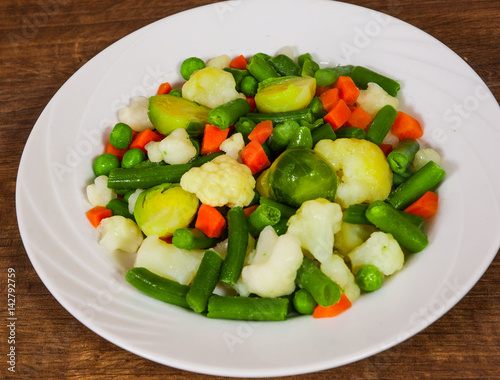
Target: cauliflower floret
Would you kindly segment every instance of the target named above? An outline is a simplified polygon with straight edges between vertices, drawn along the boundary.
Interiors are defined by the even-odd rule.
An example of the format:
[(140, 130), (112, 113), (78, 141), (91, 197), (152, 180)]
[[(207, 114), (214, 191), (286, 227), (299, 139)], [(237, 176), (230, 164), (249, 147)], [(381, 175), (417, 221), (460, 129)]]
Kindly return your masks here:
[(164, 161), (168, 164), (184, 164), (189, 162), (192, 158), (196, 156), (197, 151), (195, 146), (192, 143), (186, 130), (182, 128), (177, 128), (162, 140), (159, 142), (150, 141), (145, 147), (148, 157), (151, 162), (157, 162)]
[(360, 289), (356, 282), (355, 278), (351, 271), (341, 257), (335, 254), (332, 254), (329, 259), (321, 264), (321, 269), (323, 273), (324, 273), (342, 289), (343, 293), (347, 296), (350, 301), (355, 301), (360, 295)]
[(94, 179), (94, 183), (87, 186), (86, 190), (87, 196), (89, 202), (93, 207), (100, 206), (105, 207), (109, 201), (117, 197), (117, 194), (111, 189), (107, 188), (108, 176), (102, 175)]
[(145, 148), (147, 152), (148, 159), (152, 162), (161, 162), (163, 159), (163, 155), (159, 148), (159, 142), (151, 141), (145, 145)]
[(250, 170), (246, 165), (238, 163), (235, 159), (227, 155), (221, 155), (199, 167), (192, 168), (182, 176), (180, 183), (181, 187), (186, 191), (196, 194), (202, 203), (215, 207), (227, 206), (231, 207), (240, 206), (246, 206), (251, 202), (254, 197), (255, 180)]
[(369, 82), (366, 90), (361, 90), (356, 102), (360, 107), (373, 117), (375, 116), (380, 109), (386, 105), (390, 105), (397, 109), (399, 105), (398, 99), (388, 94), (382, 87), (375, 83)]
[(190, 161), (194, 157), (196, 156), (197, 151), (192, 143), (186, 130), (181, 128), (177, 128), (162, 140), (158, 143), (158, 148), (162, 154), (164, 161), (168, 164), (184, 164)]
[(427, 164), (430, 161), (434, 161), (437, 165), (441, 165), (441, 158), (438, 152), (433, 149), (429, 148), (423, 148), (418, 151), (415, 155), (414, 160), (412, 166), (413, 171), (417, 171)]
[(384, 275), (388, 276), (401, 269), (404, 263), (404, 254), (398, 243), (391, 234), (380, 232), (373, 232), (369, 239), (349, 253), (349, 257), (351, 261), (353, 274), (355, 273), (364, 265), (370, 264), (376, 266)]
[(342, 222), (341, 228), (339, 232), (335, 234), (334, 246), (341, 255), (345, 257), (353, 250), (367, 240), (371, 234), (377, 230), (375, 226), (368, 225), (354, 224)]
[(295, 290), (295, 281), (296, 273), (303, 260), (303, 255), (300, 246), (299, 240), (294, 236), (288, 233), (278, 237), (272, 226), (267, 226), (261, 233), (257, 243), (256, 253), (251, 264), (244, 267), (242, 271), (241, 281), (249, 292), (264, 297), (278, 297), (290, 294)]
[(376, 200), (382, 200), (386, 199), (391, 190), (393, 178), (393, 173), (384, 154), (377, 145), (367, 140), (341, 138), (334, 141), (330, 140), (322, 140), (317, 143), (314, 150), (324, 156), (336, 170), (339, 180), (335, 201), (345, 208), (353, 204), (362, 203), (366, 202), (370, 203)]
[(227, 139), (220, 144), (220, 149), (233, 158), (239, 162), (241, 162), (241, 153), (245, 145), (242, 133), (235, 133)]
[(145, 189), (136, 189), (135, 192), (130, 195), (128, 199), (128, 209), (130, 213), (130, 214), (134, 214), (135, 203), (136, 203), (139, 196), (144, 190)]
[(123, 108), (118, 111), (118, 118), (120, 122), (127, 124), (136, 132), (140, 132), (146, 129), (155, 129), (149, 118), (148, 113), (149, 99), (145, 97), (141, 96), (136, 96), (131, 101), (131, 105)]
[(169, 244), (162, 240), (156, 235), (149, 235), (143, 242), (137, 254), (134, 267), (143, 267), (158, 275), (180, 283), (184, 285), (190, 284), (196, 273), (203, 256), (205, 250), (194, 250), (190, 251), (177, 248), (173, 244)]
[(98, 243), (105, 249), (110, 252), (113, 252), (119, 250), (130, 253), (135, 253), (143, 241), (143, 235), (136, 223), (132, 220), (119, 215), (116, 215), (102, 220), (97, 228), (101, 234), (101, 238)]
[(210, 108), (214, 108), (237, 98), (245, 98), (244, 95), (236, 91), (236, 83), (232, 74), (219, 68), (211, 67), (207, 67), (193, 73), (189, 80), (182, 86), (182, 97), (206, 106)]
[(219, 69), (223, 69), (230, 66), (231, 59), (228, 55), (224, 54), (223, 55), (216, 57), (212, 58), (206, 62), (206, 67), (214, 67)]
[(318, 261), (323, 262), (329, 259), (333, 255), (334, 238), (334, 234), (340, 230), (343, 216), (341, 208), (338, 204), (330, 202), (322, 198), (315, 199), (304, 202), (294, 215), (289, 220), (287, 233), (294, 235), (299, 239), (302, 247), (310, 252)]

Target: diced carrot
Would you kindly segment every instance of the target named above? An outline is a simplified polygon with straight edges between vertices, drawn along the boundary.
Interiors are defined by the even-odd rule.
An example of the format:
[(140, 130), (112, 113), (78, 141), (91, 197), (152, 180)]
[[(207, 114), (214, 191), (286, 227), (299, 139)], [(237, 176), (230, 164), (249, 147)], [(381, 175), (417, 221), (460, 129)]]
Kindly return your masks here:
[(390, 144), (387, 144), (383, 143), (379, 146), (382, 151), (386, 157), (388, 156), (391, 151), (392, 151), (394, 147)]
[(254, 140), (260, 143), (261, 144), (263, 144), (271, 134), (273, 130), (273, 125), (271, 120), (266, 120), (257, 124), (248, 136), (249, 141), (254, 141)]
[(271, 164), (261, 144), (256, 141), (250, 141), (244, 148), (241, 154), (241, 158), (242, 162), (250, 168), (253, 174), (255, 174), (266, 168)]
[(113, 214), (111, 210), (103, 206), (97, 206), (87, 211), (86, 214), (88, 219), (95, 228), (97, 228), (101, 221), (106, 218), (111, 217)]
[(329, 123), (335, 131), (339, 128), (344, 125), (351, 115), (351, 111), (345, 102), (341, 98), (330, 111), (324, 117), (324, 121)]
[(157, 93), (159, 95), (168, 94), (172, 89), (172, 87), (169, 82), (163, 82), (159, 87)]
[(145, 129), (137, 134), (133, 139), (130, 145), (129, 144), (129, 149), (136, 148), (141, 149), (145, 153), (147, 153), (145, 147), (148, 143), (153, 141), (157, 142), (163, 140), (164, 136), (150, 129)]
[(332, 86), (334, 85), (330, 85), (326, 86), (316, 86), (316, 96), (319, 96), (324, 92), (334, 87)]
[(226, 226), (226, 221), (222, 214), (214, 207), (202, 203), (198, 211), (197, 218), (195, 224), (195, 228), (199, 229), (209, 237), (214, 238), (220, 237)]
[(351, 108), (351, 115), (347, 121), (346, 126), (356, 127), (365, 130), (367, 127), (371, 122), (373, 120), (371, 116), (359, 106)]
[(354, 82), (350, 77), (346, 76), (340, 76), (337, 80), (334, 85), (334, 87), (339, 89), (339, 95), (341, 99), (345, 101), (349, 105), (353, 105), (357, 99), (360, 93), (360, 91), (357, 87)]
[(320, 98), (321, 101), (324, 109), (328, 112), (332, 109), (339, 100), (340, 99), (339, 94), (339, 90), (336, 88), (332, 88), (326, 90), (321, 93)]
[(250, 106), (250, 112), (254, 112), (256, 109), (256, 105), (255, 98), (253, 97), (246, 96), (246, 99)]
[(227, 138), (229, 132), (229, 128), (222, 130), (216, 126), (210, 124), (206, 124), (205, 127), (202, 144), (201, 150), (201, 154), (204, 155), (211, 153), (214, 153), (220, 151), (220, 146), (223, 141)]
[(393, 134), (397, 136), (401, 140), (405, 138), (412, 138), (417, 139), (423, 136), (423, 132), (422, 128), (420, 124), (416, 119), (409, 115), (398, 110), (398, 114), (392, 126), (392, 130)]
[(128, 149), (120, 149), (116, 148), (110, 143), (108, 143), (105, 150), (105, 153), (109, 153), (114, 155), (120, 159), (120, 161), (123, 157), (123, 156)]
[(411, 214), (420, 216), (424, 218), (428, 218), (436, 214), (438, 209), (439, 197), (436, 193), (429, 191), (428, 190), (425, 194), (403, 211)]
[(170, 237), (161, 237), (158, 239), (162, 240), (168, 244), (172, 244), (172, 236), (168, 236)]
[(320, 305), (317, 305), (313, 313), (313, 318), (324, 318), (333, 317), (343, 312), (351, 307), (351, 302), (343, 292), (338, 302), (332, 306), (324, 307)]
[(243, 209), (244, 212), (246, 217), (247, 217), (256, 210), (256, 208), (260, 205), (252, 205), (254, 206), (250, 206)]
[(247, 66), (247, 62), (246, 58), (242, 55), (240, 55), (232, 60), (230, 63), (230, 67), (233, 68), (242, 70), (246, 70)]

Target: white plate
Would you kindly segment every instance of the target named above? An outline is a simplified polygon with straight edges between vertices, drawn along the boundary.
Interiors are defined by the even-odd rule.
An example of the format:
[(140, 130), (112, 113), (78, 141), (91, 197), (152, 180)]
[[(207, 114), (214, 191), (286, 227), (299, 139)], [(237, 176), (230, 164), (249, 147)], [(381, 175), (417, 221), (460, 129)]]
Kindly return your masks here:
[[(500, 160), (499, 106), (483, 82), (466, 63), (445, 46), (425, 33), (392, 17), (363, 8), (331, 1), (297, 0), (257, 0), (218, 3), (177, 14), (152, 24), (118, 41), (91, 60), (65, 83), (46, 107), (33, 129), (22, 157), (17, 184), (17, 211), (20, 229), (26, 250), (39, 276), (54, 296), (72, 315), (98, 334), (117, 345), (148, 359), (185, 370), (223, 376), (257, 377), (299, 374), (340, 366), (369, 356), (397, 344), (420, 331), (445, 313), (463, 297), (479, 279), (493, 259), (500, 244), (500, 178), (497, 167)], [(91, 161), (103, 151), (105, 133), (116, 121), (116, 111), (136, 95), (152, 95), (161, 81), (180, 82), (179, 65), (187, 57), (196, 56), (206, 59), (219, 55), (250, 55), (261, 51), (272, 54), (288, 44), (299, 54), (310, 52), (324, 65), (351, 63), (366, 66), (401, 81), (401, 109), (409, 111), (423, 122), (425, 130), (424, 144), (436, 148), (442, 155), (447, 176), (439, 191), (441, 198), (439, 213), (428, 228), (430, 244), (426, 250), (411, 257), (403, 270), (376, 292), (364, 296), (348, 311), (333, 319), (317, 320), (304, 316), (279, 323), (257, 323), (211, 320), (140, 294), (124, 281), (125, 270), (131, 265), (132, 257), (116, 257), (105, 254), (97, 243), (97, 233), (88, 223), (85, 213), (89, 208), (83, 192), (92, 176)]]

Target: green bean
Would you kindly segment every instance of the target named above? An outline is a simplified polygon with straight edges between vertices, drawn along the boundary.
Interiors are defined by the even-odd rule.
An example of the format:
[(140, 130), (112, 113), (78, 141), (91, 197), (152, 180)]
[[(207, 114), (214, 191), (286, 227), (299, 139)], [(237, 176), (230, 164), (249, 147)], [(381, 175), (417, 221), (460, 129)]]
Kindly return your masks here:
[(284, 54), (280, 54), (276, 56), (269, 59), (268, 61), (275, 69), (281, 76), (300, 76), (301, 72), (301, 69), (297, 63), (291, 58)]
[(189, 290), (188, 286), (179, 283), (155, 274), (146, 268), (140, 267), (134, 267), (128, 271), (125, 277), (126, 281), (128, 282), (137, 289), (146, 294), (161, 301), (186, 308), (190, 308), (186, 300), (186, 296)]
[(228, 223), (228, 243), (226, 256), (222, 265), (220, 276), (220, 281), (232, 287), (239, 279), (244, 262), (245, 259), (249, 236), (246, 217), (242, 207), (238, 206), (230, 209), (227, 215)]
[(390, 152), (387, 158), (390, 166), (393, 172), (399, 174), (404, 174), (409, 167), (412, 163), (416, 154), (420, 147), (418, 141), (412, 138), (406, 138), (399, 141), (398, 145)]
[(314, 118), (319, 119), (323, 118), (327, 113), (327, 112), (324, 108), (321, 99), (317, 96), (315, 96), (307, 107), (307, 108), (311, 109)]
[(212, 250), (206, 250), (195, 275), (192, 281), (190, 288), (186, 296), (186, 300), (189, 305), (195, 312), (200, 313), (204, 312), (207, 307), (208, 301), (214, 290), (217, 284), (220, 270), (223, 260), (221, 256), (216, 252)]
[(232, 100), (214, 108), (209, 112), (208, 121), (211, 124), (216, 126), (222, 130), (226, 129), (237, 122), (239, 118), (250, 112), (250, 106), (246, 99), (238, 98)]
[(368, 204), (353, 204), (348, 207), (345, 211), (343, 221), (347, 223), (356, 224), (361, 224), (370, 225), (372, 224), (367, 218), (365, 214), (368, 208)]
[(298, 289), (293, 295), (293, 304), (296, 311), (301, 314), (306, 315), (312, 315), (317, 304), (312, 296), (307, 290), (303, 289)]
[(335, 72), (331, 70), (324, 68), (325, 69), (320, 69), (315, 72), (314, 76), (316, 80), (317, 85), (320, 86), (328, 86), (336, 82), (338, 78), (338, 74)]
[(433, 161), (430, 161), (389, 194), (387, 201), (397, 209), (404, 209), (421, 197), (426, 192), (432, 189), (439, 184), (446, 174), (442, 168)]
[[(344, 213), (344, 217), (343, 221), (347, 223), (353, 224), (357, 224), (372, 225), (373, 223), (369, 221), (366, 216), (366, 212), (369, 206), (370, 205), (364, 204), (353, 204), (346, 209)], [(397, 211), (409, 221), (415, 225), (420, 228), (423, 222), (424, 218), (416, 215), (410, 214), (400, 210)]]
[(273, 113), (249, 113), (245, 116), (249, 119), (257, 123), (267, 120), (271, 120), (273, 123), (273, 125), (286, 122), (284, 121), (294, 121), (298, 122), (302, 120), (307, 121), (311, 123), (314, 122), (314, 117), (311, 109), (306, 108), (303, 109), (292, 111)]
[(389, 131), (397, 116), (397, 111), (392, 105), (386, 105), (379, 110), (370, 124), (368, 128), (366, 139), (372, 142), (377, 145), (381, 144)]
[(172, 89), (169, 93), (169, 95), (171, 95), (175, 96), (183, 98), (182, 97), (182, 90), (180, 89)]
[(208, 305), (208, 310), (207, 317), (211, 318), (260, 321), (285, 321), (288, 310), (289, 302), (287, 298), (270, 298), (248, 297), (226, 296), (214, 295), (209, 298)]
[(413, 253), (422, 251), (428, 244), (427, 236), (414, 224), (410, 220), (406, 218), (395, 208), (391, 204), (380, 201), (374, 201), (368, 208), (365, 214), (369, 221), (373, 223), (377, 228), (384, 232), (389, 233), (396, 239), (401, 246)]
[(397, 187), (398, 186), (400, 185), (414, 174), (414, 172), (408, 167), (403, 174), (393, 173), (393, 186)]
[(335, 132), (331, 126), (330, 124), (326, 123), (319, 127), (320, 128), (315, 129), (311, 132), (313, 141), (313, 145), (315, 145), (321, 140), (326, 139), (335, 140), (337, 137)]
[(396, 97), (398, 92), (400, 88), (400, 84), (397, 81), (377, 73), (364, 67), (357, 66), (352, 69), (350, 76), (353, 80), (358, 88), (363, 89), (367, 89), (368, 83), (373, 82), (377, 84), (385, 90), (390, 96)]
[(311, 133), (311, 130), (307, 127), (299, 127), (299, 129), (293, 134), (287, 147), (287, 149), (289, 149), (295, 147), (304, 147), (310, 149), (313, 147), (313, 141)]
[(342, 126), (335, 131), (337, 138), (350, 138), (361, 139), (365, 139), (367, 138), (367, 134), (366, 133), (363, 129), (356, 127)]
[(147, 188), (164, 183), (179, 183), (182, 176), (185, 173), (192, 167), (192, 164), (179, 164), (175, 165), (169, 165), (144, 168), (137, 168), (137, 166), (129, 169), (119, 168), (114, 169), (109, 173), (108, 182), (108, 188), (120, 190), (127, 189)]
[(297, 272), (296, 283), (299, 287), (305, 289), (310, 292), (316, 302), (325, 307), (333, 305), (340, 299), (340, 290), (337, 284), (334, 282), (317, 267), (311, 259), (305, 257)]
[(287, 222), (288, 224), (288, 219), (282, 217), (278, 222), (272, 226), (278, 236), (280, 236), (286, 233), (288, 228)]
[(181, 65), (180, 70), (181, 75), (185, 80), (189, 80), (190, 76), (196, 71), (205, 68), (205, 62), (199, 58), (195, 57), (190, 57), (183, 61)]
[(223, 69), (232, 74), (236, 84), (235, 88), (237, 91), (241, 91), (241, 86), (242, 80), (246, 77), (250, 75), (249, 71), (248, 70), (244, 70), (228, 67), (227, 67)]
[(252, 131), (256, 125), (256, 122), (246, 117), (242, 117), (236, 122), (235, 127), (236, 132), (241, 133), (246, 143), (247, 141), (248, 143), (248, 136)]
[(306, 59), (301, 67), (301, 73), (300, 75), (304, 77), (314, 77), (317, 70), (319, 70), (319, 65), (315, 62), (312, 60)]
[(287, 219), (296, 214), (297, 209), (294, 208), (289, 206), (275, 201), (265, 197), (261, 197), (260, 200), (260, 204), (263, 205), (267, 205), (271, 207), (275, 208), (279, 210), (282, 218), (286, 218)]
[(323, 125), (324, 124), (324, 120), (321, 118), (319, 118), (312, 123), (302, 120), (299, 121), (299, 125), (305, 127), (306, 127), (311, 130), (311, 132), (315, 129)]
[(266, 79), (270, 78), (279, 77), (279, 74), (271, 64), (259, 55), (254, 55), (249, 61), (247, 68), (251, 75), (255, 77), (257, 81), (261, 82)]
[(172, 244), (178, 248), (188, 250), (201, 249), (205, 249), (214, 246), (217, 239), (206, 236), (201, 230), (194, 228), (179, 228), (174, 231), (172, 239)]
[(223, 154), (223, 152), (214, 152), (216, 153), (212, 153), (205, 155), (196, 157), (191, 163), (190, 165), (193, 167), (199, 167), (206, 163)]
[(253, 236), (258, 236), (264, 228), (268, 226), (272, 226), (279, 222), (281, 216), (281, 212), (276, 208), (265, 204), (261, 204), (247, 217), (248, 232)]
[(106, 208), (110, 209), (112, 211), (113, 215), (119, 215), (130, 219), (135, 220), (133, 214), (129, 212), (128, 203), (128, 202), (123, 199), (117, 198), (111, 200), (107, 203)]

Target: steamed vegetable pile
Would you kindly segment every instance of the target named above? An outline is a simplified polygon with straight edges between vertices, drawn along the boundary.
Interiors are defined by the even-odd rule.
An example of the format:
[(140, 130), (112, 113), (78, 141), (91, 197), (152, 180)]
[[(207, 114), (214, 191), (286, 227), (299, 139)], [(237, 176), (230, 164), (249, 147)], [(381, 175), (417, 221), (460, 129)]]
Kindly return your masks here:
[(413, 116), (398, 110), (399, 82), (364, 67), (352, 65), (320, 68), (309, 53), (295, 57), (284, 51), (275, 56), (259, 53), (247, 58), (241, 55), (233, 59), (225, 55), (205, 61), (193, 56), (183, 61), (179, 71), (186, 81), (175, 89), (167, 81), (150, 98), (138, 97), (118, 113), (119, 121), (111, 131), (106, 151), (94, 160), (95, 179), (87, 188), (88, 199), (92, 207), (86, 215), (100, 233), (100, 243), (106, 250), (135, 254), (135, 264), (124, 277), (131, 285), (150, 296), (213, 318), (256, 320), (282, 320), (296, 314), (311, 314), (317, 318), (334, 316), (348, 309), (361, 294), (379, 289), (387, 278), (403, 268), (406, 256), (422, 251), (429, 243), (424, 231), (425, 220), (436, 214), (438, 203), (437, 187), (445, 175), (437, 151), (419, 144), (424, 130)]

